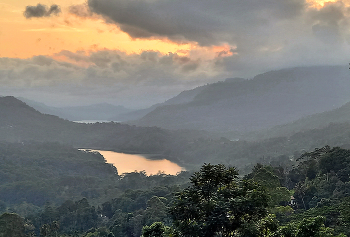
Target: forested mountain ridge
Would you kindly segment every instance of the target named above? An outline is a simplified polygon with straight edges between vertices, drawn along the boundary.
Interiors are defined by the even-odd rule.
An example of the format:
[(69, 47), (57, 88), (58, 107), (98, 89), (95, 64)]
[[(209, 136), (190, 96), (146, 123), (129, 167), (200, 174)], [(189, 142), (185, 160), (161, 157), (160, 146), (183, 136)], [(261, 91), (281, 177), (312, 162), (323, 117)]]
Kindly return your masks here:
[(139, 153), (165, 153), (171, 151), (181, 150), (181, 147), (195, 139), (209, 137), (205, 132), (191, 131), (171, 131), (155, 127), (137, 127), (113, 122), (107, 123), (99, 123), (89, 124), (75, 123), (52, 115), (42, 114), (14, 97), (9, 96), (7, 97), (0, 97), (0, 141), (13, 142), (31, 141), (44, 142), (57, 142), (70, 145), (74, 147), (108, 149), (124, 152)]
[(269, 162), (275, 160), (276, 164), (289, 163), (289, 158), (304, 151), (310, 151), (316, 147), (321, 147), (325, 145), (349, 147), (350, 141), (350, 125), (346, 123), (329, 125), (325, 128), (308, 130), (296, 133), (290, 136), (282, 136), (253, 142), (241, 141), (231, 141), (225, 138), (210, 137), (207, 133), (189, 130), (172, 131), (155, 127), (139, 127), (116, 123), (80, 124), (61, 119), (55, 116), (42, 114), (13, 97), (1, 97), (0, 102), (0, 141), (13, 142), (31, 141), (44, 142), (57, 142), (80, 148), (91, 148), (113, 150), (122, 152), (159, 154), (185, 167), (197, 167), (205, 162), (218, 163), (222, 162), (226, 164), (234, 165), (241, 169), (257, 162)]
[(305, 116), (330, 110), (343, 105), (350, 100), (350, 96), (347, 89), (350, 85), (348, 68), (340, 66), (320, 66), (316, 67), (303, 67), (273, 71), (258, 75), (250, 80), (228, 80), (204, 86), (199, 90), (190, 102), (160, 106), (140, 119), (131, 123), (141, 126), (158, 126), (171, 129), (188, 128), (221, 132), (234, 131), (242, 133), (264, 129), (294, 121)]
[[(16, 220), (21, 228), (26, 226), (27, 235), (55, 236), (68, 236), (73, 235), (81, 237), (104, 236), (152, 236), (153, 230), (162, 231), (162, 235), (153, 236), (174, 236), (169, 231), (191, 232), (190, 236), (202, 236), (202, 231), (237, 231), (255, 236), (268, 236), (273, 233), (280, 237), (291, 236), (333, 236), (343, 233), (349, 234), (349, 190), (350, 151), (338, 147), (332, 148), (328, 146), (312, 151), (315, 147), (321, 147), (325, 145), (350, 147), (350, 123), (329, 124), (327, 127), (299, 132), (289, 136), (272, 138), (254, 142), (240, 141), (231, 141), (225, 138), (216, 139), (190, 131), (170, 131), (154, 127), (145, 128), (115, 123), (78, 124), (50, 115), (44, 115), (13, 97), (1, 97), (0, 102), (0, 158), (2, 165), (0, 169), (0, 212), (16, 212), (21, 214), (25, 220), (14, 214), (4, 214), (0, 216), (0, 235), (7, 227), (2, 224), (12, 218)], [(207, 164), (190, 178), (192, 188), (187, 181), (190, 174), (186, 171), (177, 176), (170, 176), (162, 174), (148, 177), (143, 173), (134, 172), (120, 177), (114, 168), (104, 162), (103, 157), (98, 154), (80, 151), (71, 146), (91, 146), (110, 147), (115, 149), (151, 152), (157, 151), (188, 164), (199, 166), (205, 163), (223, 163), (236, 166), (248, 175), (241, 180), (235, 170), (226, 173), (223, 165), (214, 166)], [(207, 193), (207, 184), (215, 200), (214, 209), (226, 215), (218, 216), (213, 212), (202, 214), (201, 203), (196, 203), (198, 191)], [(253, 208), (252, 217), (247, 223), (241, 219), (226, 219), (228, 213), (238, 211), (237, 215), (246, 215), (246, 204)], [(192, 215), (191, 210), (198, 210), (196, 225), (188, 229), (185, 224), (187, 215)], [(297, 204), (291, 207), (287, 205), (291, 194), (287, 188), (291, 189)], [(212, 184), (213, 180), (222, 180), (227, 183)], [(247, 164), (254, 168), (252, 172), (248, 169), (242, 170)], [(272, 165), (276, 167), (256, 165), (257, 161), (267, 165)], [(218, 172), (212, 172), (210, 167), (218, 167)], [(224, 179), (211, 179), (213, 174)], [(67, 145), (41, 141), (56, 141)], [(188, 204), (185, 199), (195, 208), (187, 208)], [(227, 224), (231, 225), (227, 229), (220, 227)], [(233, 199), (231, 192), (239, 195)], [(214, 229), (205, 227), (212, 224)], [(255, 192), (244, 192), (250, 189)], [(295, 163), (299, 156), (299, 163)], [(167, 210), (174, 210), (170, 214)]]
[(258, 132), (254, 132), (251, 134), (249, 134), (244, 138), (257, 140), (262, 139), (281, 136), (290, 136), (298, 132), (306, 131), (312, 129), (320, 129), (326, 127), (331, 123), (341, 123), (350, 122), (350, 101), (344, 105), (338, 108), (328, 111), (307, 116), (297, 120), (291, 123), (286, 124), (277, 126), (270, 129)]

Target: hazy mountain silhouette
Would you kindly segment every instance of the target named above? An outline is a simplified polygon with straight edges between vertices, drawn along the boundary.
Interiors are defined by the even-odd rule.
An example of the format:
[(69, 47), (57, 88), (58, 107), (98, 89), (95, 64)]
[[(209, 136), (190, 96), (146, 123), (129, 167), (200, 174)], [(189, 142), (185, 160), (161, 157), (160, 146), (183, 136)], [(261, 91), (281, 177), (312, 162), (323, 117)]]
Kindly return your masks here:
[(246, 139), (264, 139), (274, 137), (286, 136), (290, 136), (298, 132), (301, 132), (312, 129), (321, 129), (328, 126), (332, 123), (341, 123), (350, 122), (350, 101), (344, 105), (338, 108), (328, 111), (307, 116), (290, 123), (285, 124), (276, 126), (270, 129), (261, 131), (255, 132), (244, 137)]
[(350, 147), (350, 123), (334, 123), (320, 129), (310, 129), (287, 136), (283, 136), (251, 142), (243, 141), (231, 141), (225, 138), (214, 138), (207, 133), (190, 130), (182, 130), (172, 131), (155, 127), (140, 127), (117, 123), (101, 123), (89, 124), (75, 123), (55, 116), (42, 114), (14, 97), (0, 97), (0, 142), (6, 142), (25, 143), (30, 141), (39, 142), (57, 142), (75, 147), (84, 148), (113, 150), (122, 152), (158, 154), (187, 167), (193, 167), (204, 162), (213, 163), (228, 162), (239, 167), (243, 167), (248, 164), (258, 162), (261, 157), (277, 158), (282, 155), (290, 156), (296, 152), (309, 151), (325, 145)]
[[(342, 105), (350, 100), (350, 95), (348, 91), (350, 87), (349, 72), (347, 66), (317, 66), (313, 67), (302, 67), (272, 71), (258, 75), (251, 80), (235, 79), (229, 79), (225, 81), (203, 86), (193, 90), (180, 93), (173, 101), (177, 103), (160, 105), (140, 119), (132, 123), (141, 126), (158, 126), (171, 129), (187, 128), (220, 132), (233, 131), (243, 133), (265, 129), (290, 122), (309, 115), (330, 110)], [(190, 93), (191, 95), (181, 100), (182, 96)]]
[(208, 136), (207, 133), (194, 131), (182, 131), (176, 132), (163, 129), (156, 127), (139, 127), (112, 122), (108, 123), (96, 123), (92, 124), (77, 123), (62, 119), (53, 115), (43, 114), (12, 96), (0, 97), (0, 141), (15, 142), (33, 141), (42, 142), (57, 142), (71, 145), (75, 147), (79, 147), (117, 150), (123, 152), (136, 152), (161, 153), (170, 149), (179, 150), (179, 146), (185, 146), (190, 140)]
[(133, 111), (132, 109), (129, 109), (122, 106), (117, 106), (106, 103), (95, 104), (86, 106), (57, 107), (49, 106), (43, 103), (38, 102), (20, 97), (19, 99), (40, 112), (45, 114), (49, 114), (59, 116), (60, 118), (67, 119), (71, 121), (88, 120), (111, 120), (117, 117), (117, 115), (127, 113)]
[(120, 114), (116, 116), (111, 119), (113, 121), (125, 121), (136, 120), (141, 118), (149, 113), (153, 111), (157, 108), (161, 106), (168, 105), (179, 104), (188, 103), (192, 101), (197, 95), (199, 93), (203, 90), (204, 90), (206, 86), (201, 86), (191, 90), (187, 90), (182, 92), (178, 95), (162, 103), (159, 103), (152, 106), (148, 108), (129, 112), (127, 113)]

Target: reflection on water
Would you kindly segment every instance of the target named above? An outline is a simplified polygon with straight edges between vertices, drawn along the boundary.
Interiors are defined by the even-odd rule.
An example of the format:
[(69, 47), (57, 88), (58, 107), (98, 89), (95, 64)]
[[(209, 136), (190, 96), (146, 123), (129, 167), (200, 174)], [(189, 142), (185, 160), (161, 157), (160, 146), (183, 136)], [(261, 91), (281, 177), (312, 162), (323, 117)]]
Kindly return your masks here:
[(161, 160), (150, 160), (145, 157), (141, 155), (133, 154), (127, 154), (110, 151), (94, 150), (100, 153), (106, 159), (107, 163), (113, 164), (117, 169), (119, 174), (132, 172), (137, 171), (145, 171), (147, 175), (157, 174), (160, 171), (166, 174), (176, 175), (179, 172), (186, 170), (175, 163), (165, 159)]

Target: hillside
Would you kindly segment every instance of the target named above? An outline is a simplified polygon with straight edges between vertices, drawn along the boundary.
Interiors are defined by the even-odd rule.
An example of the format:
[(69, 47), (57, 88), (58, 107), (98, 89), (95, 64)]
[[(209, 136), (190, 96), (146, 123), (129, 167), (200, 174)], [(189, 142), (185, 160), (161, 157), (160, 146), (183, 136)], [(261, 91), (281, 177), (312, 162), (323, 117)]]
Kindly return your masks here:
[(153, 111), (159, 107), (166, 105), (170, 105), (188, 103), (192, 101), (206, 86), (201, 86), (191, 90), (187, 90), (183, 91), (178, 95), (172, 98), (171, 98), (163, 103), (159, 103), (152, 106), (148, 108), (129, 112), (120, 114), (116, 116), (111, 119), (113, 121), (128, 121), (140, 119), (149, 113)]
[[(64, 144), (68, 144), (74, 147), (83, 148), (109, 149), (122, 152), (141, 153), (162, 154), (172, 150), (176, 151), (189, 142), (200, 137), (207, 138), (208, 134), (201, 132), (191, 130), (174, 132), (156, 127), (137, 127), (113, 122), (107, 123), (84, 124), (71, 122), (52, 115), (43, 114), (29, 106), (23, 102), (11, 96), (0, 97), (0, 142), (21, 142), (25, 141), (46, 142), (58, 142)], [(174, 161), (178, 161), (176, 157), (172, 157)]]
[(159, 126), (163, 128), (173, 129), (186, 128), (219, 132), (235, 131), (241, 134), (268, 128), (294, 121), (303, 117), (333, 109), (342, 105), (350, 100), (350, 95), (347, 89), (350, 85), (348, 68), (339, 66), (322, 66), (316, 67), (295, 68), (273, 71), (258, 75), (250, 80), (228, 80), (204, 86), (196, 92), (191, 101), (168, 105), (159, 106), (140, 119), (131, 123), (140, 126)]
[(304, 151), (310, 151), (316, 147), (321, 147), (325, 145), (349, 147), (349, 139), (350, 127), (349, 123), (332, 124), (322, 129), (311, 129), (288, 136), (284, 136), (252, 142), (242, 141), (231, 141), (225, 138), (217, 138), (209, 136), (208, 133), (191, 130), (180, 130), (174, 131), (153, 127), (140, 127), (117, 123), (80, 124), (61, 119), (55, 116), (42, 114), (13, 97), (0, 97), (0, 142), (24, 142), (28, 141), (43, 142), (57, 142), (79, 148), (86, 148), (106, 150), (113, 150), (128, 153), (141, 153), (158, 154), (187, 168), (195, 168), (204, 163), (222, 163), (234, 165), (243, 170), (248, 166), (257, 162), (277, 162), (277, 164), (289, 162), (289, 158)]
[(250, 139), (255, 139), (253, 140), (264, 139), (273, 137), (286, 136), (290, 136), (296, 133), (312, 129), (318, 129), (326, 127), (332, 123), (341, 123), (350, 122), (350, 101), (344, 105), (338, 108), (328, 111), (307, 116), (297, 120), (291, 123), (286, 124), (277, 126), (270, 129), (251, 133), (243, 138)]

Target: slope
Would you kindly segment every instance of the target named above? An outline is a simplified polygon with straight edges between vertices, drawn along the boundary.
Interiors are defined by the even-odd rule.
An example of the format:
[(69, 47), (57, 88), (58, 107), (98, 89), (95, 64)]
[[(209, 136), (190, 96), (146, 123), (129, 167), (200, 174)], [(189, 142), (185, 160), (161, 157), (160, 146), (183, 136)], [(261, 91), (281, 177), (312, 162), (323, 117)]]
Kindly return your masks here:
[[(181, 147), (188, 143), (192, 140), (201, 137), (207, 137), (208, 135), (202, 132), (192, 131), (182, 131), (176, 132), (163, 129), (156, 127), (137, 127), (113, 122), (107, 123), (97, 123), (91, 124), (75, 123), (52, 115), (42, 114), (23, 102), (11, 96), (0, 97), (0, 142), (14, 142), (18, 143), (27, 141), (44, 142), (58, 142), (64, 144), (68, 144), (74, 147), (108, 150), (112, 150), (129, 153), (139, 153), (164, 154), (170, 150), (181, 150)], [(175, 156), (172, 160), (177, 161)]]
[(338, 108), (328, 111), (307, 116), (290, 123), (277, 126), (270, 129), (256, 132), (243, 137), (247, 139), (251, 138), (256, 139), (264, 139), (273, 137), (286, 136), (290, 136), (295, 133), (304, 131), (312, 129), (318, 129), (326, 127), (332, 123), (339, 123), (350, 122), (350, 101), (344, 105)]
[(258, 75), (250, 80), (228, 80), (204, 86), (194, 97), (191, 101), (179, 104), (166, 105), (160, 106), (140, 119), (132, 123), (141, 126), (157, 126), (170, 129), (188, 128), (218, 132), (235, 131), (241, 133), (255, 131), (294, 121), (305, 116), (333, 109), (340, 106), (350, 100), (350, 95), (346, 88), (350, 88), (349, 73), (347, 67), (337, 66), (320, 66), (316, 67), (303, 67), (273, 71)]

